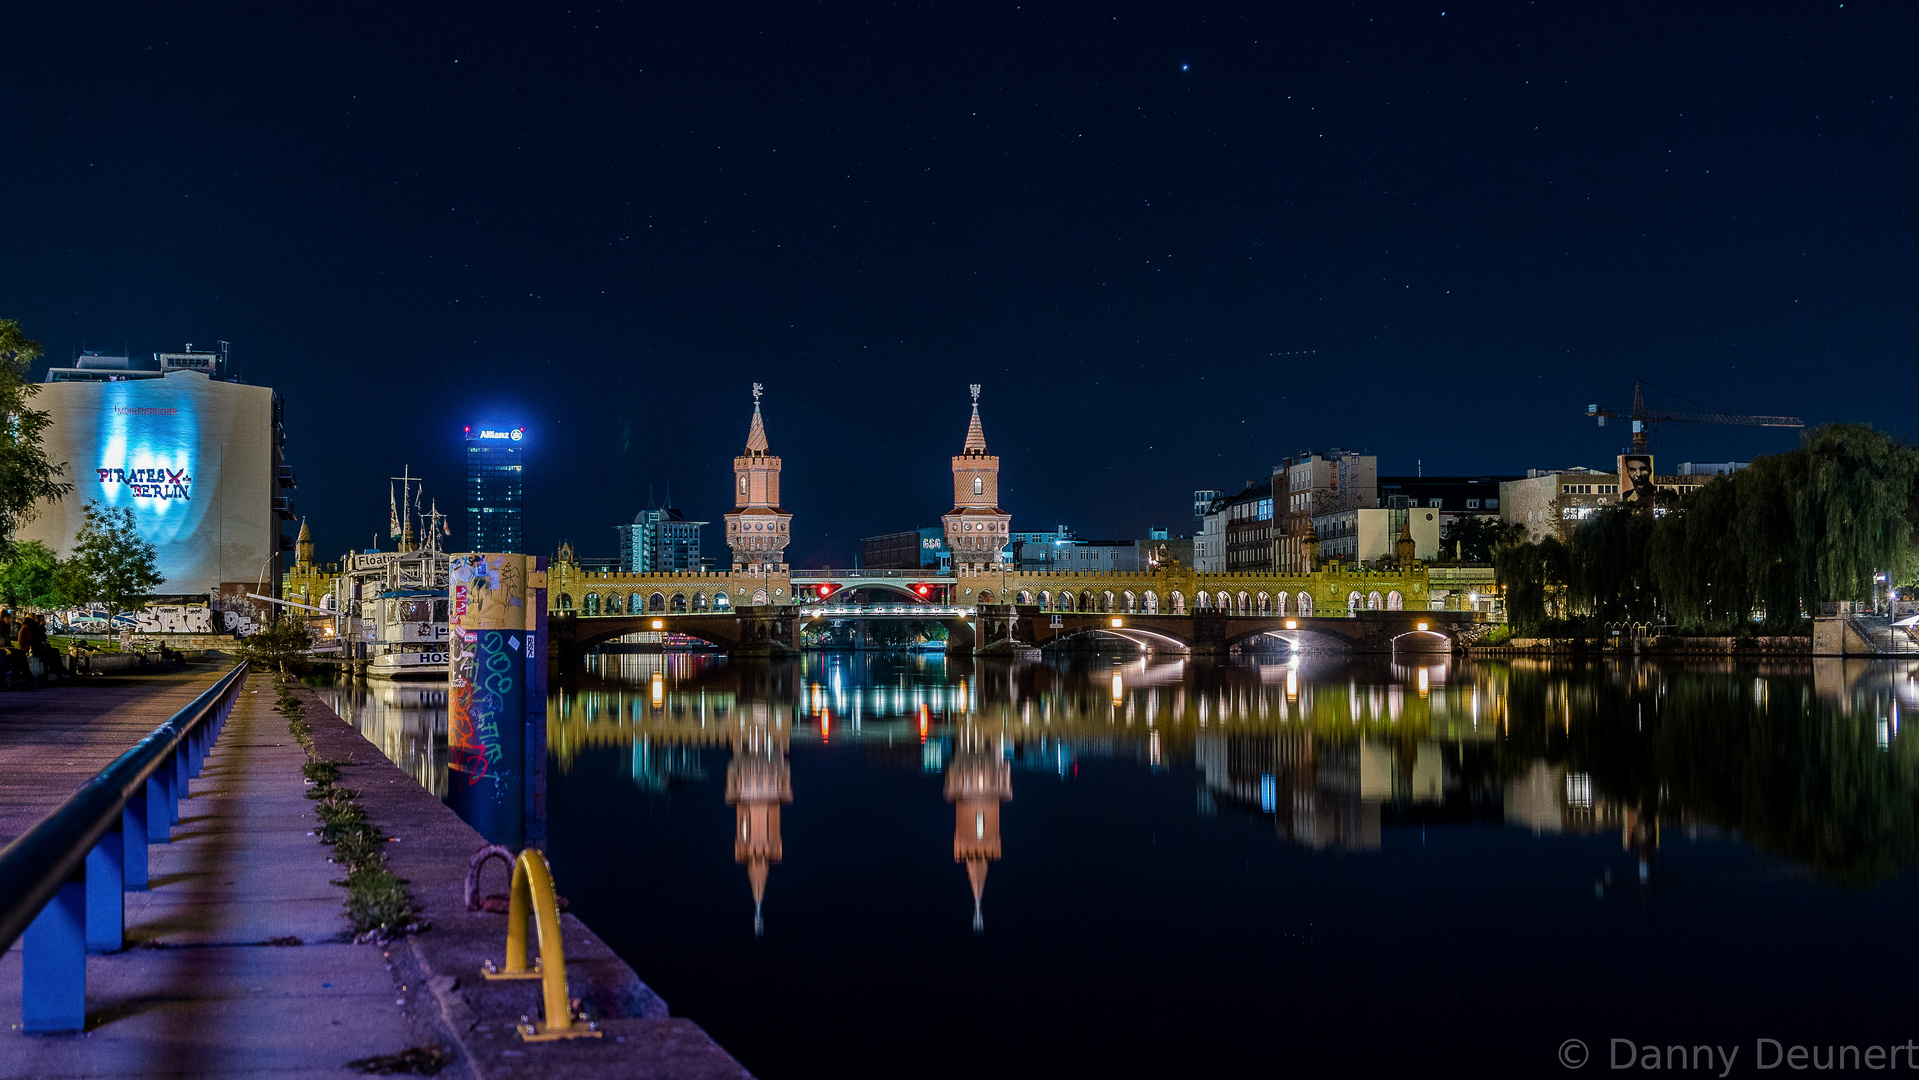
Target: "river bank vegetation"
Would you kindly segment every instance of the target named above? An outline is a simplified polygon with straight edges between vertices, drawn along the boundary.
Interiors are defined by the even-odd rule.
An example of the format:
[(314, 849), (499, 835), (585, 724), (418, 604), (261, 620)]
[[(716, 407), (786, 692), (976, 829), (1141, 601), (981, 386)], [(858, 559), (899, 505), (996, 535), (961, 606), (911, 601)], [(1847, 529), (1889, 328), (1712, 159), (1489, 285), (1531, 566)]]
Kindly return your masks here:
[(1512, 525), (1490, 553), (1515, 635), (1530, 637), (1602, 637), (1625, 625), (1671, 625), (1688, 634), (1795, 634), (1823, 602), (1871, 600), (1878, 573), (1894, 585), (1911, 585), (1915, 572), (1914, 515), (1919, 508), (1919, 449), (1862, 425), (1833, 425), (1810, 431), (1794, 451), (1755, 458), (1748, 468), (1704, 484), (1684, 498), (1660, 499), (1652, 512), (1620, 506), (1602, 508), (1565, 535), (1529, 541), (1523, 527)]

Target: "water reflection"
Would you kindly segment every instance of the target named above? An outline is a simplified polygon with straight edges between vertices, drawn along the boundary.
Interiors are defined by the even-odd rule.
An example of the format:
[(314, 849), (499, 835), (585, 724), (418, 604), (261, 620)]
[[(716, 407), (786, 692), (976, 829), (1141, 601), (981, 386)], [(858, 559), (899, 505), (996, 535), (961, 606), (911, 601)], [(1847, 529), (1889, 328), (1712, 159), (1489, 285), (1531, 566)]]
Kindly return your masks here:
[[(1380, 1061), (1489, 1060), (1488, 1074), (1534, 1075), (1568, 1035), (1737, 1041), (1801, 1026), (1849, 1042), (1904, 1024), (1902, 970), (1883, 959), (1907, 951), (1904, 913), (1919, 901), (1916, 752), (1903, 722), (1915, 705), (1919, 663), (1694, 664), (1342, 660), (1214, 662), (1108, 657), (1013, 663), (867, 653), (769, 663), (677, 654), (598, 656), (548, 699), (552, 856), (576, 910), (673, 1003), (760, 1075), (883, 1075), (972, 1076), (984, 1061), (1020, 1074), (1209, 1075), (1271, 1069), (1276, 1040), (1297, 1072), (1350, 1073), (1355, 1044)], [(436, 791), (444, 790), (444, 704), (431, 691), (386, 686), (322, 690), (366, 734)], [(1350, 1007), (1378, 992), (1381, 972), (1458, 973), (1464, 990), (1429, 994), (1385, 1024)], [(926, 1003), (970, 1039), (966, 1055), (925, 1054)], [(1045, 1024), (1004, 1024), (1008, 992), (1045, 1004)], [(1538, 1039), (1484, 1040), (1486, 1015)], [(1539, 977), (1473, 980), (1472, 972), (1543, 972)]]
[(444, 800), (447, 792), (447, 691), (444, 685), (425, 685), (370, 681), (314, 681), (312, 689), (340, 716), (427, 789)]
[(550, 751), (562, 776), (593, 747), (631, 747), (632, 781), (655, 792), (704, 775), (699, 749), (729, 747), (725, 801), (738, 813), (735, 860), (746, 865), (757, 911), (771, 865), (781, 859), (779, 808), (794, 800), (787, 754), (792, 745), (851, 743), (879, 749), (878, 761), (945, 775), (945, 797), (955, 808), (953, 852), (973, 887), (976, 927), (988, 864), (1001, 857), (1000, 806), (1012, 797), (1012, 769), (1045, 770), (1069, 780), (1085, 757), (1134, 759), (1156, 773), (1186, 762), (1198, 773), (1198, 810), (1265, 815), (1281, 841), (1309, 849), (1377, 850), (1385, 824), (1501, 824), (1542, 835), (1616, 832), (1649, 881), (1663, 836), (1732, 836), (1842, 881), (1871, 881), (1906, 865), (1915, 853), (1913, 747), (1899, 727), (1916, 694), (1913, 664), (1821, 662), (1820, 666), (1601, 664), (1531, 661), (1459, 664), (1444, 656), (1413, 664), (1328, 659), (1220, 664), (1165, 658), (1049, 664), (948, 663), (943, 657), (813, 654), (785, 664), (733, 663), (707, 655), (606, 655), (549, 701)]

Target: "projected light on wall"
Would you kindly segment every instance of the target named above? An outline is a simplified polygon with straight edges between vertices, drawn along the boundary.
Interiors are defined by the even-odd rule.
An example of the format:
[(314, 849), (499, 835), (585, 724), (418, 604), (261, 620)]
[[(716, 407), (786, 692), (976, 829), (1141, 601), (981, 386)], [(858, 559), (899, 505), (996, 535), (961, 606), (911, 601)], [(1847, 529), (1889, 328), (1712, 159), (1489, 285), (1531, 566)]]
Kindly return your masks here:
[[(74, 470), (84, 495), (96, 497), (106, 506), (132, 508), (142, 535), (161, 548), (193, 536), (213, 505), (218, 480), (219, 448), (210, 455), (201, 452), (199, 421), (191, 398), (181, 394), (165, 404), (155, 403), (153, 393), (141, 394), (138, 382), (116, 385), (102, 398), (96, 454), (92, 462), (74, 462)], [(83, 489), (96, 488), (97, 496)]]

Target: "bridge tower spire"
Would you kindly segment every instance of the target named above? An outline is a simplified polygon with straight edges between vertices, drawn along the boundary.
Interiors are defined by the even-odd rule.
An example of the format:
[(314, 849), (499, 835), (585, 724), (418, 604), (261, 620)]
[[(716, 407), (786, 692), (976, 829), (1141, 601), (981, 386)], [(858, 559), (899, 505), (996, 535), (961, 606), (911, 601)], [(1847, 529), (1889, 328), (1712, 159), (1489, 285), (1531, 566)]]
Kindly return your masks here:
[(785, 570), (784, 551), (789, 542), (791, 516), (779, 506), (780, 457), (771, 454), (760, 409), (761, 384), (753, 383), (754, 408), (744, 452), (734, 460), (735, 509), (724, 516), (728, 544), (733, 553), (733, 570), (765, 574)]
[(999, 507), (999, 457), (989, 454), (977, 405), (982, 386), (971, 384), (972, 414), (961, 454), (951, 459), (954, 484), (954, 509), (943, 517), (944, 532), (955, 570), (962, 574), (982, 572), (1003, 562), (1004, 550), (1010, 542), (1010, 516)]

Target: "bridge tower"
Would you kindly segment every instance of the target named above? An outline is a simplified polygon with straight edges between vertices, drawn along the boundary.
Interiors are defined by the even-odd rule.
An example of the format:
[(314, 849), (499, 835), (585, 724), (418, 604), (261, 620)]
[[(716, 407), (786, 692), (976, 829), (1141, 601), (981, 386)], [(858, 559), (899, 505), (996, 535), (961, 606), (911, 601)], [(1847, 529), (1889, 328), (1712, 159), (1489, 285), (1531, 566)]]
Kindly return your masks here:
[(757, 382), (753, 386), (754, 409), (744, 453), (735, 458), (735, 510), (723, 516), (735, 570), (764, 573), (785, 571), (784, 551), (789, 542), (791, 516), (779, 506), (780, 457), (770, 455), (759, 404), (763, 388)]
[(955, 737), (955, 752), (945, 778), (945, 797), (955, 805), (956, 823), (953, 845), (955, 861), (965, 864), (975, 903), (973, 930), (983, 932), (982, 898), (989, 864), (1001, 857), (1000, 803), (1012, 799), (1010, 767), (995, 740), (989, 738), (970, 722)]
[(954, 509), (943, 517), (944, 530), (955, 570), (961, 574), (978, 573), (1002, 564), (1005, 549), (1010, 541), (1010, 516), (998, 507), (999, 458), (988, 453), (978, 409), (980, 384), (971, 384), (972, 414), (962, 453), (951, 459), (954, 484)]

